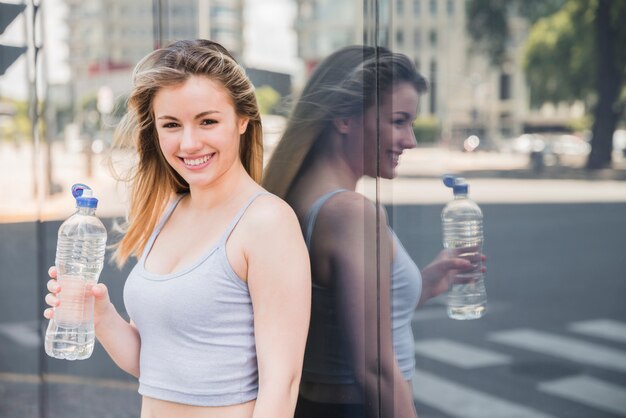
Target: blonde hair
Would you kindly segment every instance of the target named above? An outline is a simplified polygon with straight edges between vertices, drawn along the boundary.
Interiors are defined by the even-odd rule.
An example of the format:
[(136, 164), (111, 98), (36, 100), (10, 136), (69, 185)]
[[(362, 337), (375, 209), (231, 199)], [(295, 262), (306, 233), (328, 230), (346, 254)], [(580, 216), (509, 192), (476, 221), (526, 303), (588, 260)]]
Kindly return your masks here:
[(420, 94), (427, 91), (427, 82), (416, 70), (410, 59), (403, 54), (393, 53), (386, 48), (362, 46), (348, 46), (333, 53), (318, 65), (305, 87), (289, 119), (286, 129), (265, 170), (263, 185), (267, 190), (284, 199), (307, 160), (315, 156), (315, 149), (320, 146), (332, 124), (332, 120), (360, 115), (369, 107), (376, 103), (377, 96), (389, 91), (391, 87), (402, 82), (410, 82)]
[(175, 42), (164, 48), (153, 51), (138, 63), (133, 72), (133, 87), (128, 100), (128, 110), (115, 131), (115, 144), (120, 147), (133, 143), (138, 155), (138, 163), (130, 179), (130, 205), (126, 223), (120, 228), (124, 235), (117, 245), (113, 258), (120, 267), (131, 256), (139, 257), (172, 195), (189, 192), (189, 185), (167, 162), (160, 149), (153, 113), (153, 100), (159, 89), (180, 84), (195, 75), (205, 76), (220, 83), (228, 92), (233, 102), (237, 116), (249, 118), (246, 131), (240, 137), (240, 159), (248, 174), (257, 182), (261, 182), (263, 159), (262, 132), (261, 121), (253, 86), (243, 70), (225, 48), (217, 43), (207, 40), (185, 40)]

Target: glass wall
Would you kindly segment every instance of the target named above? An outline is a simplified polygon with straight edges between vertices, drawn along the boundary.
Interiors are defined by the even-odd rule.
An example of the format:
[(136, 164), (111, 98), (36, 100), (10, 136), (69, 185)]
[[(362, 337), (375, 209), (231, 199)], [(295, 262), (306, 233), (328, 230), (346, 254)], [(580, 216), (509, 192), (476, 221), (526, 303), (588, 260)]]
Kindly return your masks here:
[[(137, 379), (118, 369), (98, 342), (90, 360), (66, 361), (49, 358), (44, 351), (47, 268), (54, 264), (58, 226), (75, 211), (71, 184), (88, 183), (100, 200), (98, 214), (115, 240), (114, 223), (123, 221), (129, 200), (127, 185), (110, 171), (135, 165), (134, 150), (112, 148), (113, 132), (124, 113), (134, 65), (150, 51), (178, 39), (207, 38), (222, 44), (237, 59), (254, 85), (263, 123), (264, 187), (290, 203), (301, 223), (310, 254), (313, 286), (311, 325), (305, 356), (298, 416), (322, 408), (348, 408), (354, 416), (487, 417), (626, 417), (626, 308), (620, 297), (626, 293), (622, 243), (626, 230), (626, 124), (624, 116), (624, 28), (625, 11), (620, 2), (427, 0), (213, 0), (143, 0), (139, 1), (7, 0), (0, 2), (0, 268), (0, 417), (139, 417), (141, 404)], [(464, 179), (482, 212), (483, 254), (469, 259), (484, 265), (486, 311), (480, 319), (452, 320), (448, 313), (453, 278), (468, 267), (453, 248), (444, 249), (442, 210), (455, 196), (441, 179), (448, 173)], [(110, 261), (111, 249), (99, 280), (107, 284), (115, 308), (127, 319), (122, 289), (135, 259), (120, 270)], [(465, 289), (476, 293), (476, 275), (465, 275)], [(476, 244), (477, 228), (468, 231)]]

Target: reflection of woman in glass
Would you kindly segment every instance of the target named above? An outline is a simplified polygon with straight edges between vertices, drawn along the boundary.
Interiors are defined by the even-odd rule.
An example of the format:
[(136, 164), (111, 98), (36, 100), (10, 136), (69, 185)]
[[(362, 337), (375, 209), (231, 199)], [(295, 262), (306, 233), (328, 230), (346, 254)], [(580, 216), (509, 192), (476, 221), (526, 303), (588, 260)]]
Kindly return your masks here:
[[(139, 391), (143, 396), (141, 417), (165, 418), (176, 417), (291, 417), (295, 408), (309, 316), (310, 288), (308, 257), (296, 217), (289, 206), (259, 186), (262, 163), (261, 125), (254, 90), (244, 72), (223, 47), (210, 41), (180, 41), (152, 53), (136, 67), (128, 113), (117, 131), (122, 140), (130, 140), (136, 145), (139, 161), (131, 183), (129, 225), (115, 255), (121, 265), (132, 255), (140, 259), (125, 284), (124, 301), (132, 322), (124, 320), (110, 302), (105, 284), (94, 285), (96, 337), (120, 368), (139, 378)], [(46, 301), (54, 307), (62, 303), (62, 290), (56, 280), (49, 281)], [(44, 315), (51, 317), (53, 311), (49, 308)]]
[(407, 56), (369, 47), (347, 47), (333, 54), (321, 63), (312, 75), (295, 107), (284, 135), (277, 147), (266, 171), (264, 186), (291, 204), (299, 218), (310, 253), (313, 282), (312, 314), (296, 417), (416, 417), (411, 388), (411, 381), (414, 368), (414, 342), (411, 327), (412, 312), (420, 304), (448, 289), (447, 276), (454, 270), (471, 267), (468, 261), (450, 257), (445, 252), (420, 272), (388, 225), (385, 212), (354, 189), (362, 176), (393, 178), (402, 151), (416, 146), (412, 123), (415, 118), (420, 95), (426, 91), (426, 80), (416, 72)]

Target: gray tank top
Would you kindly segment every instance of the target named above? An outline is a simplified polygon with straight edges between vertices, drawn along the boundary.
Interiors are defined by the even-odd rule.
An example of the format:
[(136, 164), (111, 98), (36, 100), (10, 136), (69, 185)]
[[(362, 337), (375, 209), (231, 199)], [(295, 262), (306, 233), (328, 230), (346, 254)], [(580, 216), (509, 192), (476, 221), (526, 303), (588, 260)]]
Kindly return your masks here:
[[(354, 384), (355, 380), (347, 348), (342, 343), (345, 332), (340, 329), (337, 311), (333, 301), (332, 289), (316, 285), (314, 279), (312, 291), (312, 309), (310, 326), (304, 360), (302, 381), (335, 384)], [(419, 270), (393, 231), (391, 231), (393, 236), (395, 251), (392, 263), (391, 288), (393, 345), (399, 367), (405, 379), (410, 380), (414, 372), (415, 363), (414, 340), (411, 325), (413, 314), (421, 295), (422, 279)], [(304, 221), (303, 230), (307, 247), (311, 249), (312, 236), (317, 217), (322, 207), (332, 196), (347, 190), (339, 189), (321, 196), (310, 208)]]
[(156, 274), (146, 271), (145, 262), (157, 236), (183, 196), (179, 196), (166, 211), (151, 236), (138, 262), (131, 272), (124, 286), (124, 303), (130, 317), (137, 327), (141, 338), (140, 359), (139, 393), (153, 398), (196, 406), (219, 406), (243, 403), (256, 398), (258, 389), (258, 377), (252, 304), (247, 284), (236, 275), (227, 258), (225, 248), (227, 239), (253, 200), (264, 192), (259, 192), (251, 197), (239, 211), (217, 243), (191, 266), (170, 274)]

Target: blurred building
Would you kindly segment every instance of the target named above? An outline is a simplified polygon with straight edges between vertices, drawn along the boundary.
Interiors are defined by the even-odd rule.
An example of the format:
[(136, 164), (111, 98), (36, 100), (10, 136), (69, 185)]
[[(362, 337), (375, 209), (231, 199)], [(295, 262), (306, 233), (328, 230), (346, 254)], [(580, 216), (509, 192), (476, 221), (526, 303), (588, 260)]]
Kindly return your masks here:
[[(166, 44), (172, 40), (199, 37), (209, 38), (222, 44), (237, 57), (243, 56), (243, 0), (179, 0), (173, 1), (131, 0), (65, 0), (68, 6), (67, 24), (68, 30), (69, 63), (75, 100), (79, 103), (86, 98), (95, 96), (101, 86), (107, 86), (117, 95), (127, 91), (130, 86), (130, 74), (134, 65), (158, 44)], [(153, 15), (160, 16), (156, 22)]]
[[(512, 39), (507, 52), (508, 60), (501, 71), (490, 67), (488, 57), (474, 50), (471, 39), (466, 31), (466, 12), (465, 0), (380, 0), (378, 4), (378, 43), (395, 51), (404, 53), (413, 59), (418, 69), (430, 82), (430, 90), (419, 110), (420, 116), (434, 116), (440, 121), (443, 139), (455, 147), (470, 135), (477, 134), (486, 146), (502, 138), (508, 138), (520, 134), (529, 111), (529, 96), (521, 63), (522, 48), (528, 29), (526, 22), (522, 19), (511, 16)], [(297, 28), (299, 53), (309, 72), (326, 56), (340, 47), (351, 44), (373, 44), (375, 23), (373, 6), (375, 2), (367, 0), (349, 0), (338, 2), (331, 0), (298, 0)]]

